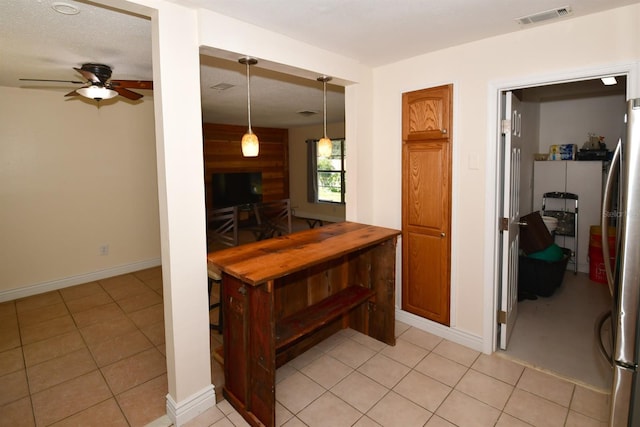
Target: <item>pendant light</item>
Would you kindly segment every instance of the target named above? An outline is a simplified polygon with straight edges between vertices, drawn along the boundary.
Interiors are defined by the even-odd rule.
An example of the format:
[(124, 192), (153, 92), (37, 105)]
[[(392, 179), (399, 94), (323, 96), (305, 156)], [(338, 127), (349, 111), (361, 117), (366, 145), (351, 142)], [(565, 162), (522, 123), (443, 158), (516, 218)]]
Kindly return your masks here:
[(241, 144), (242, 148), (242, 153), (244, 157), (256, 157), (259, 153), (259, 141), (257, 136), (253, 132), (251, 126), (251, 106), (250, 83), (250, 66), (257, 64), (258, 61), (254, 58), (248, 57), (239, 59), (239, 63), (246, 65), (247, 81), (247, 99), (248, 121), (248, 131), (243, 135)]
[(323, 82), (323, 107), (324, 113), (323, 132), (323, 136), (318, 142), (318, 154), (323, 157), (330, 157), (332, 153), (332, 142), (327, 136), (326, 125), (327, 117), (326, 94), (326, 86), (327, 82), (332, 80), (332, 78), (327, 76), (321, 76), (316, 80)]

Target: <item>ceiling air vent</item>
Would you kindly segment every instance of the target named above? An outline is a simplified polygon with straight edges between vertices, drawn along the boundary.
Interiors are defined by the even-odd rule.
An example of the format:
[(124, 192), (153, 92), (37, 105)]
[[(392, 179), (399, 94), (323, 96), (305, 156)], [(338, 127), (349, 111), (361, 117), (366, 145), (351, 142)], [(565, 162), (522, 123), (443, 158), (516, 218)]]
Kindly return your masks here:
[(537, 23), (548, 20), (563, 17), (570, 15), (572, 11), (570, 6), (566, 6), (560, 8), (549, 10), (518, 18), (515, 20), (520, 24), (524, 25), (528, 24)]

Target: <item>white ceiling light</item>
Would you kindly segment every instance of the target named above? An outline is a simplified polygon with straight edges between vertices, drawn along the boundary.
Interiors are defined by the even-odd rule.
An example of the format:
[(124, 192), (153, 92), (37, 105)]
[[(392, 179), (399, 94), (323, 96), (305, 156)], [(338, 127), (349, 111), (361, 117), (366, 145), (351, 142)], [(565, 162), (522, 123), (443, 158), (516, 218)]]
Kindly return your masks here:
[(103, 86), (95, 85), (90, 86), (81, 88), (76, 90), (77, 93), (84, 97), (98, 101), (112, 98), (118, 95), (116, 91)]
[(75, 15), (79, 13), (80, 12), (79, 8), (74, 5), (68, 3), (62, 2), (53, 2), (51, 5), (52, 9), (57, 12), (66, 15)]
[(323, 157), (330, 157), (332, 152), (332, 144), (331, 140), (327, 137), (326, 124), (327, 111), (326, 102), (326, 83), (333, 78), (325, 76), (321, 76), (316, 80), (323, 82), (323, 108), (324, 112), (323, 131), (323, 136), (318, 142), (318, 154)]
[(617, 83), (617, 81), (615, 77), (611, 76), (609, 77), (605, 77), (601, 78), (601, 80), (603, 84), (608, 86), (611, 85), (616, 85)]
[(242, 150), (243, 157), (257, 157), (259, 153), (259, 141), (257, 136), (253, 132), (251, 126), (251, 107), (250, 84), (250, 65), (255, 65), (258, 61), (254, 58), (247, 57), (239, 59), (239, 63), (246, 65), (247, 81), (247, 99), (248, 121), (248, 131), (243, 135), (241, 144)]

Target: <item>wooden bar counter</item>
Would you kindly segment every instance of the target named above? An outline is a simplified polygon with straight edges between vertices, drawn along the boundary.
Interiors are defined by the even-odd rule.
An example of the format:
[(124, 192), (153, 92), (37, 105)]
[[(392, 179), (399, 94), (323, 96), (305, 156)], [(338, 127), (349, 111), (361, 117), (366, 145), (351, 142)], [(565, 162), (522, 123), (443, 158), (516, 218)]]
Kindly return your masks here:
[(221, 270), (223, 283), (223, 324), (225, 385), (223, 391), (226, 398), (252, 426), (275, 426), (275, 372), (277, 368), (342, 328), (350, 327), (390, 345), (395, 345), (395, 274), (396, 240), (401, 231), (351, 222), (341, 222), (292, 234), (209, 253), (207, 262)]

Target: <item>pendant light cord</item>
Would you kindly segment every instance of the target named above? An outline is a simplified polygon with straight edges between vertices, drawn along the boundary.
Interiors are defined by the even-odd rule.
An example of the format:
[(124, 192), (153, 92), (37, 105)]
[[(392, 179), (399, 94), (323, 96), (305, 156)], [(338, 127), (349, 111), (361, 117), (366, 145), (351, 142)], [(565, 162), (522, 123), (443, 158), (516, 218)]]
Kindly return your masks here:
[(324, 113), (323, 132), (324, 138), (327, 138), (326, 124), (327, 118), (327, 113), (326, 98), (327, 100), (326, 91), (326, 79), (323, 79), (323, 105)]
[(252, 133), (251, 122), (251, 107), (250, 80), (250, 71), (249, 69), (250, 65), (248, 60), (246, 61), (247, 77), (247, 91), (248, 95), (247, 99), (248, 117), (248, 129), (249, 133)]
[(253, 133), (251, 125), (251, 115), (250, 70), (250, 66), (254, 65), (258, 62), (255, 58), (245, 57), (239, 59), (240, 64), (246, 65), (247, 89), (247, 107), (248, 129), (246, 133), (242, 137), (241, 142), (242, 154), (246, 157), (256, 157), (259, 153), (259, 141), (257, 136)]

